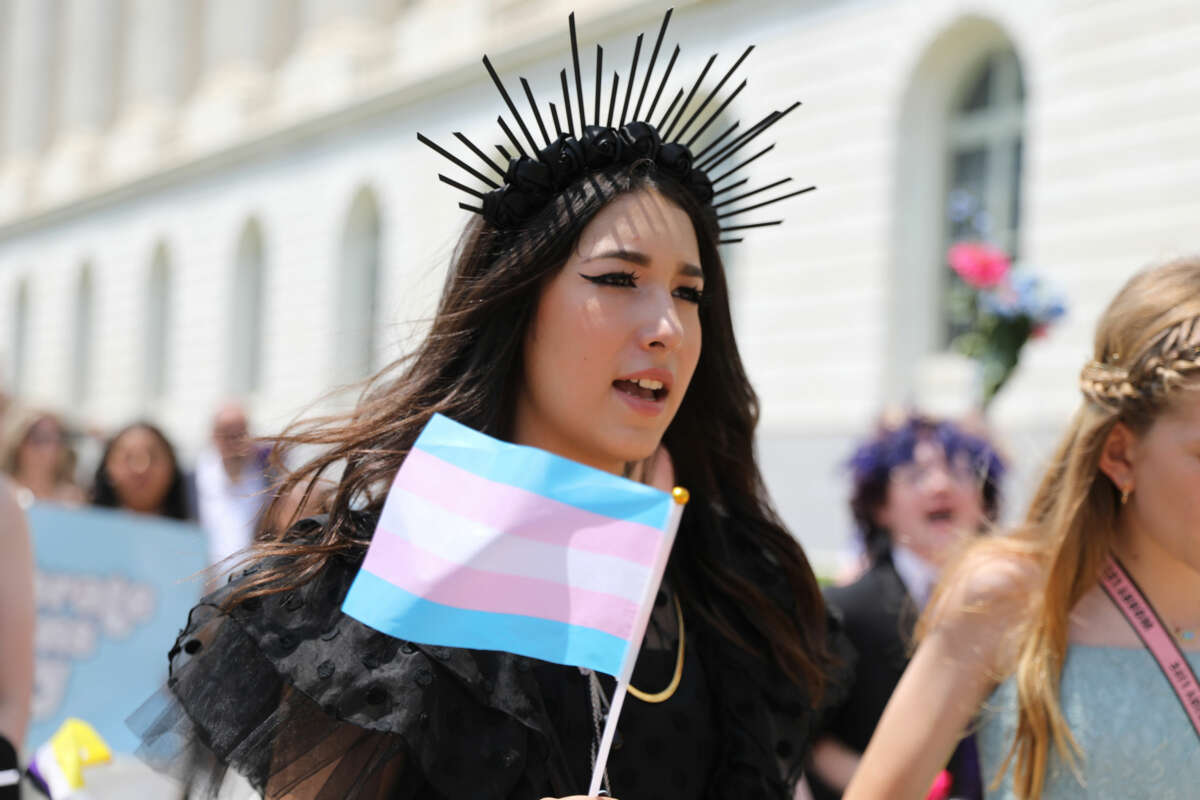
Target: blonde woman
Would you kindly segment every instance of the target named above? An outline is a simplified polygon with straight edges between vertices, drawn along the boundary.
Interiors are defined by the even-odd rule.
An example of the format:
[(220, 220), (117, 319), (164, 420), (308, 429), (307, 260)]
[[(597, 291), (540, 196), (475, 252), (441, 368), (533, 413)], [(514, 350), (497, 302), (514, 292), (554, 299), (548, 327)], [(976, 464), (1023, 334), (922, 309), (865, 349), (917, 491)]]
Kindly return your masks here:
[(61, 419), (48, 411), (28, 410), (18, 415), (9, 435), (7, 452), (4, 457), (4, 468), (20, 489), (32, 494), (32, 499), (80, 505), (86, 497), (74, 481), (75, 455), (67, 441), (67, 433)]
[[(1120, 291), (1098, 324), (1092, 361), (1084, 366), (1081, 383), (1084, 400), (1047, 470), (1023, 525), (1010, 536), (980, 540), (948, 574), (922, 621), (922, 642), (889, 704), (845, 797), (850, 798), (922, 798), (964, 731), (976, 719), (987, 797), (1056, 800), (1064, 798), (1196, 798), (1200, 785), (1200, 733), (1185, 705), (1199, 700), (1194, 674), (1200, 671), (1200, 259), (1188, 259), (1138, 274)], [(1101, 580), (1117, 580), (1118, 568), (1144, 593), (1138, 623), (1162, 632), (1158, 649), (1178, 653), (1168, 668), (1177, 676), (1178, 691)]]

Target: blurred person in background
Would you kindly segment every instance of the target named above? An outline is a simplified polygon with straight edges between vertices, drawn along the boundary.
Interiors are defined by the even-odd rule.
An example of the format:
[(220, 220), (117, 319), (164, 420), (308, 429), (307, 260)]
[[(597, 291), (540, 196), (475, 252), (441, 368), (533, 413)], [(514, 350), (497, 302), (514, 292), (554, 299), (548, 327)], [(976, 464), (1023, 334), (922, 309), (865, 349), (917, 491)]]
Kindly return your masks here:
[[(845, 628), (859, 655), (851, 689), (844, 702), (827, 717), (824, 735), (814, 748), (809, 784), (815, 800), (840, 798), (908, 662), (914, 626), (949, 555), (965, 541), (979, 534), (998, 514), (1000, 481), (1006, 467), (990, 442), (951, 422), (912, 415), (890, 424), (884, 422), (873, 438), (859, 446), (849, 462), (854, 481), (850, 506), (870, 564), (866, 572), (850, 585), (828, 588), (825, 600), (844, 615)], [(948, 776), (954, 797), (981, 798), (977, 758), (972, 742), (966, 739), (951, 763)]]
[(20, 488), (32, 494), (32, 498), (41, 501), (80, 503), (85, 502), (85, 493), (74, 481), (75, 456), (67, 441), (65, 428), (57, 416), (45, 411), (17, 412), (9, 435), (4, 461), (4, 468)]
[(1193, 800), (1200, 786), (1200, 714), (1195, 713), (1200, 655), (1200, 258), (1188, 258), (1137, 274), (1121, 290), (1098, 321), (1092, 355), (1077, 378), (1082, 401), (1047, 466), (1023, 523), (1009, 534), (977, 540), (948, 570), (918, 628), (920, 644), (884, 714), (845, 797), (857, 800), (918, 800), (957, 743), (956, 732), (976, 717), (980, 759), (990, 798), (1048, 800), (1098, 797)]
[(232, 402), (222, 405), (213, 419), (212, 446), (204, 450), (197, 459), (195, 477), (198, 518), (208, 537), (210, 563), (217, 564), (252, 543), (255, 528), (265, 504), (271, 498), (266, 494), (271, 482), (268, 468), (269, 446), (256, 444), (251, 438), (246, 413), (240, 404)]
[(109, 440), (97, 470), (92, 497), (94, 505), (183, 520), (193, 519), (183, 472), (179, 466), (173, 446), (158, 428), (148, 422), (136, 422), (122, 429)]
[(23, 741), (30, 718), (33, 687), (34, 657), (34, 625), (35, 613), (32, 546), (25, 516), (16, 499), (14, 488), (7, 480), (0, 479), (0, 607), (0, 800), (16, 800), (19, 796), (18, 749)]

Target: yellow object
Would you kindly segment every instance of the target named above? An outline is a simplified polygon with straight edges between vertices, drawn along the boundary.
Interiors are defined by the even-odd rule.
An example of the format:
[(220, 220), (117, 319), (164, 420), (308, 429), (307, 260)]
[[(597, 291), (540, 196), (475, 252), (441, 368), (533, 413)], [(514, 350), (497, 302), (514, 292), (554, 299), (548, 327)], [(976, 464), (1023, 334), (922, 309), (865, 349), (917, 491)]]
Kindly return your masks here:
[[(668, 686), (662, 691), (655, 693), (648, 693), (637, 689), (630, 683), (627, 691), (636, 698), (647, 703), (662, 703), (671, 697), (677, 690), (681, 681), (685, 649), (685, 635), (684, 624), (681, 606), (677, 594), (674, 599), (677, 616), (679, 635), (679, 642), (676, 662), (673, 676)], [(677, 487), (675, 492), (683, 492), (686, 497), (687, 491)]]
[(672, 491), (672, 496), (675, 502), (680, 505), (686, 505), (690, 499), (690, 494), (687, 489), (676, 485)]
[(112, 755), (108, 746), (91, 725), (77, 718), (67, 718), (49, 741), (56, 761), (71, 789), (83, 788), (84, 784), (82, 773), (83, 768), (111, 761)]

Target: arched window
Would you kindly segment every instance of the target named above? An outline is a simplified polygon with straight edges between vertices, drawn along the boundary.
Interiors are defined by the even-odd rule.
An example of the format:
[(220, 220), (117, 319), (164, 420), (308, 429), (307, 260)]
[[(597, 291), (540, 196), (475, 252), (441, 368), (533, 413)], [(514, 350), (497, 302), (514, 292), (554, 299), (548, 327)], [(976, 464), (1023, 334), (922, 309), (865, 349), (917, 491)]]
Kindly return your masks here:
[[(1018, 253), (1021, 200), (1020, 194), (1023, 144), (1024, 88), (1019, 61), (1010, 47), (981, 56), (967, 73), (958, 90), (948, 119), (947, 144), (947, 187), (945, 197), (945, 246), (961, 240), (981, 240), (999, 246), (1015, 258)], [(943, 322), (946, 342), (957, 333), (950, 324)]]
[(171, 347), (171, 315), (170, 311), (172, 280), (169, 255), (165, 244), (159, 244), (153, 255), (147, 283), (144, 352), (144, 381), (146, 397), (151, 401), (159, 400), (168, 393), (168, 358)]
[(12, 351), (12, 383), (14, 395), (21, 397), (28, 389), (29, 339), (29, 288), (27, 279), (22, 279), (17, 287), (14, 299)]
[(89, 400), (92, 386), (94, 323), (94, 302), (93, 271), (91, 265), (85, 263), (79, 273), (74, 300), (75, 307), (72, 354), (71, 393), (72, 400), (77, 407), (83, 405)]
[(894, 152), (892, 263), (888, 294), (888, 330), (883, 379), (888, 402), (911, 402), (928, 369), (935, 374), (952, 363), (943, 356), (954, 332), (950, 328), (946, 306), (951, 274), (945, 258), (949, 245), (960, 239), (983, 239), (1016, 254), (1020, 238), (1020, 195), (1025, 93), (1023, 70), (1009, 33), (992, 19), (967, 14), (938, 33), (921, 51), (902, 99)]
[(378, 364), (379, 347), (377, 340), (378, 316), (378, 289), (381, 255), (381, 226), (377, 203), (370, 189), (364, 188), (357, 193), (351, 206), (343, 236), (337, 279), (339, 290), (335, 358), (335, 378), (340, 382), (354, 381), (367, 376)]
[(261, 229), (258, 223), (252, 220), (245, 225), (239, 239), (234, 266), (231, 303), (232, 321), (229, 344), (229, 384), (231, 392), (236, 395), (247, 395), (259, 390), (262, 381), (264, 294), (264, 252)]

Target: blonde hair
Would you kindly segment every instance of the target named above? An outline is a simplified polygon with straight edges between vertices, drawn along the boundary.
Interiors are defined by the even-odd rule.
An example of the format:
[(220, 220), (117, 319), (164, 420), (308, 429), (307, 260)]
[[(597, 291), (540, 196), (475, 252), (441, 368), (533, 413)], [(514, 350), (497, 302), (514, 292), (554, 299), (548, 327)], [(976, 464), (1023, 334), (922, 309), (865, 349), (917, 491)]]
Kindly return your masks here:
[(3, 453), (0, 457), (0, 468), (14, 478), (20, 479), (20, 451), (38, 424), (46, 420), (51, 421), (58, 430), (64, 441), (54, 468), (53, 478), (56, 484), (74, 484), (75, 454), (66, 441), (68, 430), (62, 419), (56, 414), (47, 410), (32, 408), (21, 408), (9, 412), (4, 439)]
[(1013, 765), (1013, 790), (1021, 800), (1041, 800), (1051, 744), (1073, 770), (1082, 754), (1068, 726), (1059, 703), (1059, 687), (1068, 644), (1068, 613), (1098, 581), (1102, 564), (1112, 545), (1121, 504), (1119, 491), (1099, 470), (1101, 452), (1111, 430), (1120, 421), (1137, 433), (1146, 431), (1181, 387), (1200, 379), (1200, 258), (1186, 258), (1144, 271), (1132, 278), (1114, 298), (1097, 325), (1093, 358), (1083, 369), (1079, 384), (1085, 400), (1073, 417), (1041, 481), (1022, 525), (1010, 535), (979, 540), (947, 573), (940, 594), (973, 571), (983, 561), (994, 557), (1026, 559), (1038, 565), (1043, 591), (1032, 593), (1022, 625), (1014, 634), (1018, 718), (1014, 740), (995, 781)]

